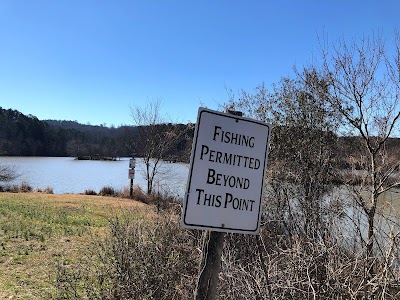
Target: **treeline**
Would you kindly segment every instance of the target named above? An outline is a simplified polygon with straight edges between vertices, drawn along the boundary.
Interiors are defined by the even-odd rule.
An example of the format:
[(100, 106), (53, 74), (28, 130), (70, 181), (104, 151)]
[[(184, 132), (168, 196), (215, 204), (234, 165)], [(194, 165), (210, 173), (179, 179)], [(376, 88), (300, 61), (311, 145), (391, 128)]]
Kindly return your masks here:
[[(126, 157), (134, 155), (141, 156), (139, 144), (141, 142), (139, 136), (139, 127), (128, 126), (114, 127), (109, 128), (104, 126), (83, 125), (75, 121), (41, 120), (34, 116), (30, 115), (25, 115), (16, 110), (8, 109), (4, 109), (0, 107), (0, 156), (69, 156), (76, 157), (80, 156), (101, 157)], [(166, 158), (175, 160), (188, 161), (193, 133), (193, 129), (186, 130), (189, 125), (183, 124), (161, 124), (156, 127), (161, 132), (165, 132), (173, 127), (177, 130), (181, 130), (188, 133), (181, 137), (166, 155)]]
[[(25, 115), (16, 110), (0, 108), (0, 156), (49, 156), (60, 157), (65, 156), (78, 157), (82, 156), (99, 157), (118, 157), (143, 156), (141, 142), (139, 136), (141, 127), (127, 126), (111, 127), (81, 124), (75, 121), (47, 120), (42, 121), (31, 115)], [(175, 142), (175, 146), (166, 153), (165, 158), (171, 160), (188, 162), (190, 158), (190, 152), (194, 131), (192, 124), (158, 124), (156, 129), (161, 132), (171, 131), (171, 127), (185, 133)], [(351, 159), (362, 154), (364, 149), (360, 137), (338, 137), (332, 133), (329, 139), (335, 145), (332, 149), (340, 168), (348, 168), (351, 163)], [(400, 146), (400, 138), (389, 138), (387, 145), (387, 150), (399, 154), (398, 150)], [(288, 135), (301, 129), (280, 127), (273, 128), (273, 135), (280, 135), (282, 131), (288, 131)], [(288, 145), (284, 145), (284, 151), (277, 156), (282, 155), (288, 150)]]

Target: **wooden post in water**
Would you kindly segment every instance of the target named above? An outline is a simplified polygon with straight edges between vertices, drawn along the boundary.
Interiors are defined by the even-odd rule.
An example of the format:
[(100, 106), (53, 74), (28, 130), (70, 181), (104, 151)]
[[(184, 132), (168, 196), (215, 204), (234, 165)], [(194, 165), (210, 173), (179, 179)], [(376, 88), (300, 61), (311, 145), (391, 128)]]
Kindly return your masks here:
[[(210, 231), (205, 231), (203, 235), (202, 258), (200, 266), (200, 274), (197, 285), (196, 289), (195, 300), (214, 300), (216, 297), (218, 283), (218, 279), (219, 273), (221, 266), (221, 258), (223, 249), (225, 233), (224, 232)], [(235, 115), (242, 116), (242, 112), (228, 110), (227, 113)]]

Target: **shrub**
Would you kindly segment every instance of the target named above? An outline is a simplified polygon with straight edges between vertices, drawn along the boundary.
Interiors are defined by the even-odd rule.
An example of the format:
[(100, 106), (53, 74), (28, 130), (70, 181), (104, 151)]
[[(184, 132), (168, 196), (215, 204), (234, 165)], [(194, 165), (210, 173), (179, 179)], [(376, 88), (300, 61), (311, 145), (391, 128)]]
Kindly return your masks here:
[(23, 193), (32, 192), (32, 187), (26, 182), (22, 182), (19, 187), (18, 190), (19, 192)]
[(130, 188), (129, 186), (125, 186), (121, 192), (120, 195), (122, 198), (126, 198), (129, 199), (130, 197)]
[(6, 192), (16, 193), (20, 190), (19, 189), (17, 185), (6, 185), (3, 187), (3, 191)]
[(162, 210), (174, 209), (178, 206), (178, 211), (180, 211), (180, 206), (181, 202), (175, 197), (177, 196), (172, 195), (167, 192), (156, 192), (158, 193), (153, 193), (149, 195), (147, 195), (147, 202), (145, 203), (151, 204), (157, 206), (158, 211), (159, 210), (164, 209)]
[(113, 187), (109, 186), (106, 186), (104, 187), (100, 190), (99, 195), (104, 196), (114, 196), (118, 194)]
[(86, 189), (84, 192), (85, 195), (97, 195), (97, 194), (94, 190), (90, 189)]
[(115, 299), (189, 299), (193, 297), (198, 268), (199, 251), (193, 251), (200, 246), (200, 240), (189, 231), (181, 229), (175, 215), (168, 214), (159, 214), (156, 221), (152, 219), (132, 218), (138, 212), (132, 211), (123, 216), (114, 218), (110, 223), (111, 235), (105, 240), (93, 246), (97, 253), (97, 261), (84, 262), (77, 268), (70, 268), (63, 266), (59, 266), (57, 282), (58, 293), (64, 297), (77, 299), (88, 298)]
[(133, 199), (137, 201), (139, 201), (145, 203), (149, 203), (148, 195), (145, 193), (143, 191), (140, 187), (141, 186), (135, 185), (133, 189)]
[(54, 192), (52, 187), (48, 186), (43, 190), (43, 193), (48, 194), (53, 194)]
[[(132, 199), (138, 201), (145, 203), (149, 203), (148, 195), (145, 193), (143, 191), (139, 185), (135, 185), (133, 186), (132, 195)], [(130, 186), (125, 186), (122, 191), (119, 194), (120, 197), (129, 199), (130, 197)]]
[(53, 188), (49, 186), (48, 185), (45, 189), (37, 188), (34, 189), (34, 192), (38, 193), (49, 194), (53, 194)]

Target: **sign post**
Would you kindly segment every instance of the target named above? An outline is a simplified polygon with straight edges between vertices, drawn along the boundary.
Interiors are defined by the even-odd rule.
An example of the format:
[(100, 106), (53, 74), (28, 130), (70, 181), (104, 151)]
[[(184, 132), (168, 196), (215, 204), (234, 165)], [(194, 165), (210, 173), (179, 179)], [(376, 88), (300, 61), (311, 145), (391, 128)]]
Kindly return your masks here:
[(135, 176), (135, 170), (136, 162), (135, 158), (131, 158), (129, 162), (129, 171), (128, 176), (130, 180), (130, 199), (134, 198), (133, 197), (133, 180)]
[(216, 294), (219, 270), (224, 238), (224, 232), (258, 234), (261, 217), (261, 212), (263, 193), (263, 186), (265, 175), (271, 126), (265, 123), (250, 119), (241, 117), (241, 113), (227, 114), (206, 109), (200, 108), (198, 114), (192, 152), (189, 175), (181, 221), (182, 227), (192, 229), (211, 230), (204, 235), (203, 256), (201, 264), (201, 271), (195, 296), (196, 300), (214, 299)]

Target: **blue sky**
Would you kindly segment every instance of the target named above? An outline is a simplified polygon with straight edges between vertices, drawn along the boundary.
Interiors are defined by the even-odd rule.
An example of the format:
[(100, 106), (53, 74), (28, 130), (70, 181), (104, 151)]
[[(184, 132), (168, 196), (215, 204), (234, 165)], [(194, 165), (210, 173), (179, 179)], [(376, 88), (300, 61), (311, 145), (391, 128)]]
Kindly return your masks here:
[(290, 76), (294, 65), (300, 66), (307, 65), (318, 52), (318, 35), (327, 34), (331, 42), (343, 36), (347, 39), (380, 30), (389, 42), (395, 29), (399, 29), (400, 1), (338, 0), (333, 1), (309, 0), (298, 1), (214, 0), (158, 1), (48, 0), (0, 0), (0, 107), (20, 110), (25, 114), (32, 114), (41, 119), (76, 120), (82, 123), (114, 125), (131, 124), (130, 106), (143, 106), (149, 100), (158, 98), (163, 100), (162, 111), (174, 121), (182, 122), (195, 121), (198, 107), (203, 106), (215, 109), (228, 99), (226, 86), (236, 92), (240, 89), (250, 90), (263, 81), (268, 86), (279, 81), (282, 76)]

